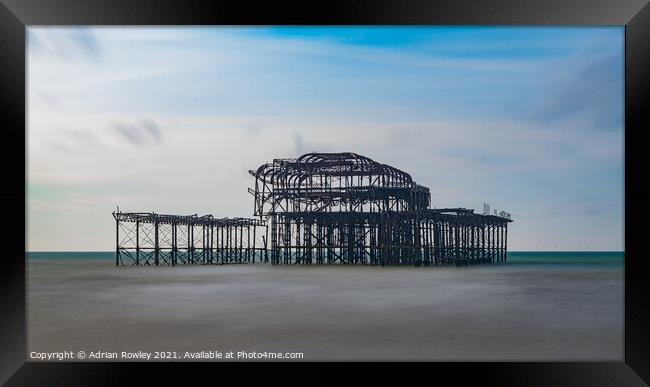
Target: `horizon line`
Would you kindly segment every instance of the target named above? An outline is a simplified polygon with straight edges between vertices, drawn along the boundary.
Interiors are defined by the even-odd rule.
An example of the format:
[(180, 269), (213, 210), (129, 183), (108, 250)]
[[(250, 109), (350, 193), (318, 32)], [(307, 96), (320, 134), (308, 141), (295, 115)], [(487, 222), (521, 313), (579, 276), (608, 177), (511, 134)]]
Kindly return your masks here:
[[(115, 250), (81, 250), (77, 251), (67, 250), (26, 250), (25, 253), (115, 253)], [(507, 253), (514, 252), (625, 252), (625, 250), (508, 250)]]

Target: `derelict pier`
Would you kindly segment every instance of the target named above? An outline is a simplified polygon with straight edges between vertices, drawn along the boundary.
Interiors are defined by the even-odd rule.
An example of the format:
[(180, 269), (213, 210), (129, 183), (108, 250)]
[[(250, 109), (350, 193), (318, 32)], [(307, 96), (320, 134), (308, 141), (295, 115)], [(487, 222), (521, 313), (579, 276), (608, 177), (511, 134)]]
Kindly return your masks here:
[(215, 218), (210, 215), (200, 217), (138, 213), (113, 212), (116, 223), (116, 265), (165, 265), (254, 263), (318, 265), (323, 264), (398, 265), (430, 266), (441, 265), (467, 265), (506, 262), (508, 224), (512, 221), (508, 212), (490, 214), (489, 209), (481, 215), (467, 208), (430, 208), (431, 195), (427, 187), (417, 184), (408, 173), (354, 153), (309, 153), (294, 159), (276, 159), (248, 172), (254, 177), (254, 188), (248, 188), (254, 199), (253, 218)]

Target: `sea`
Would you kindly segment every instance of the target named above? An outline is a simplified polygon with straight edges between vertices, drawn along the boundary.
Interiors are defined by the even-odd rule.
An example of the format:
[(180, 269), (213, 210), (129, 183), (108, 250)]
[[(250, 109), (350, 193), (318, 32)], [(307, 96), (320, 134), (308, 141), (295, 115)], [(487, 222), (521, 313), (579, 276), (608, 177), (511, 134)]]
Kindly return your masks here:
[(206, 351), (237, 352), (302, 353), (304, 361), (371, 360), (462, 361), (622, 361), (624, 352), (624, 252), (508, 252), (507, 263), (461, 267), (399, 267), (328, 265), (271, 265), (261, 264), (116, 267), (114, 251), (97, 252), (30, 252), (26, 254), (27, 353), (74, 352), (167, 352), (178, 355)]
[[(624, 264), (624, 252), (620, 251), (513, 251), (507, 253), (507, 265), (525, 266), (528, 265), (564, 265), (592, 267), (622, 267)], [(29, 260), (72, 260), (77, 259), (115, 261), (115, 251), (71, 252), (38, 252), (26, 252), (26, 258)]]

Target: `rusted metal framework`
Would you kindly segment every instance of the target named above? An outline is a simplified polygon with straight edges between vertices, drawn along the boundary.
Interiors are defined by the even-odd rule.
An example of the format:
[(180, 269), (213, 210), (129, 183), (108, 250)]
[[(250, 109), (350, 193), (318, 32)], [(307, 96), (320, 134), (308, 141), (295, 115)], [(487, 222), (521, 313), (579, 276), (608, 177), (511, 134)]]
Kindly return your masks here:
[(255, 178), (254, 188), (248, 190), (254, 196), (254, 215), (270, 221), (270, 254), (265, 255), (265, 262), (269, 261), (273, 264), (319, 264), (328, 263), (386, 265), (463, 265), (498, 262), (505, 262), (507, 249), (507, 225), (512, 220), (503, 216), (475, 214), (473, 210), (461, 208), (430, 209), (430, 194), (428, 188), (415, 183), (408, 173), (354, 153), (309, 153), (295, 159), (276, 159), (249, 173)]
[(396, 168), (354, 153), (309, 153), (294, 159), (276, 159), (249, 173), (255, 178), (254, 188), (248, 190), (254, 197), (253, 218), (215, 218), (211, 215), (200, 216), (185, 216), (150, 213), (112, 212), (116, 223), (116, 265), (164, 265), (250, 263), (261, 262), (275, 264), (337, 264), (402, 265), (428, 266), (433, 265), (464, 265), (505, 262), (507, 255), (507, 227), (511, 220), (508, 212), (479, 214), (467, 208), (431, 208), (429, 188), (415, 183), (409, 174)]
[(413, 211), (428, 208), (430, 201), (429, 189), (414, 182), (409, 174), (391, 166), (378, 163), (366, 157), (352, 153), (308, 153), (296, 159), (276, 159), (271, 163), (264, 164), (255, 171), (248, 172), (255, 177), (255, 188), (248, 191), (254, 196), (254, 215), (261, 217), (279, 213), (292, 212), (366, 212)]
[(267, 231), (266, 222), (260, 219), (232, 218), (215, 218), (211, 215), (200, 216), (194, 215), (186, 216), (145, 213), (122, 212), (118, 211), (112, 213), (116, 223), (116, 265), (170, 265), (246, 263), (267, 260), (266, 235)]

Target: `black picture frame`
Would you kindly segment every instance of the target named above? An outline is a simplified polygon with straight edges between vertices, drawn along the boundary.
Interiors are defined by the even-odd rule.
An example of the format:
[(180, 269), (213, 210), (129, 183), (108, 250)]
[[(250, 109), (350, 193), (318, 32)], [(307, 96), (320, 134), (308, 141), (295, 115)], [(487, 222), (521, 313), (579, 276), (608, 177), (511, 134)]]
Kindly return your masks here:
[[(644, 256), (643, 204), (650, 203), (650, 190), (644, 186), (644, 130), (649, 129), (648, 110), (650, 75), (650, 6), (644, 0), (604, 1), (557, 0), (549, 1), (522, 0), (476, 1), (463, 0), (427, 1), (383, 1), (374, 0), (293, 4), (237, 2), (150, 0), (124, 2), (91, 0), (38, 1), (34, 0), (0, 0), (0, 119), (3, 135), (1, 158), (4, 168), (1, 196), (3, 207), (2, 229), (4, 249), (0, 273), (0, 304), (3, 310), (0, 320), (0, 381), (16, 386), (125, 384), (141, 373), (170, 381), (179, 378), (184, 381), (205, 371), (214, 383), (222, 381), (225, 373), (238, 378), (239, 383), (250, 384), (255, 377), (267, 382), (275, 378), (288, 383), (316, 381), (346, 382), (379, 378), (386, 382), (402, 382), (411, 378), (500, 385), (535, 386), (573, 385), (578, 386), (610, 385), (614, 386), (643, 385), (650, 382), (650, 287), (648, 279), (649, 258)], [(609, 363), (546, 362), (542, 363), (465, 363), (371, 364), (373, 371), (364, 363), (122, 363), (48, 363), (26, 362), (25, 254), (26, 194), (26, 26), (53, 25), (224, 25), (228, 24), (278, 25), (283, 24), (425, 24), (459, 25), (464, 24), (497, 25), (625, 25), (625, 361)], [(298, 379), (295, 372), (298, 368), (309, 379)]]

